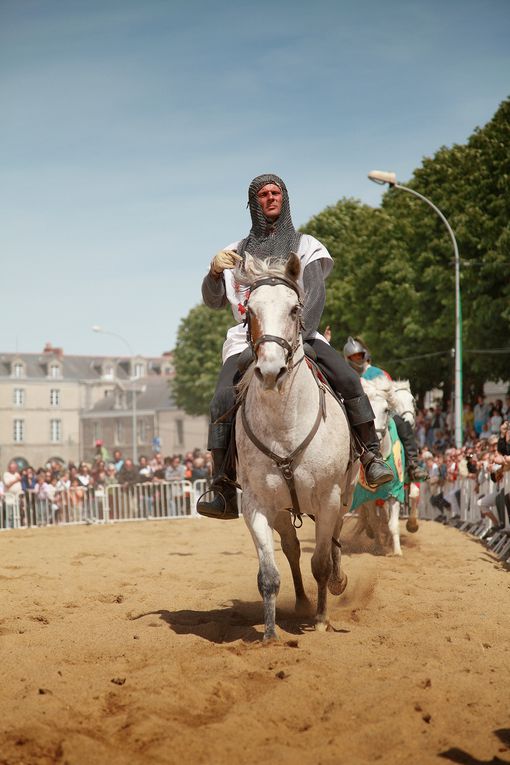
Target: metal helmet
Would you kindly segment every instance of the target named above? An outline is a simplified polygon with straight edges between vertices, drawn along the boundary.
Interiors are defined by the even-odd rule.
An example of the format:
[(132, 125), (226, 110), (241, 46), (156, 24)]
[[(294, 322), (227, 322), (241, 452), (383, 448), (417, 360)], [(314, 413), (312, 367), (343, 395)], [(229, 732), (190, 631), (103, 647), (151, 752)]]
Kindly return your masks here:
[[(344, 357), (352, 368), (359, 374), (361, 375), (364, 371), (367, 358), (367, 350), (360, 341), (355, 339), (351, 336), (349, 336), (344, 346), (343, 351)], [(353, 354), (363, 353), (363, 359), (361, 363), (355, 361), (350, 358)]]

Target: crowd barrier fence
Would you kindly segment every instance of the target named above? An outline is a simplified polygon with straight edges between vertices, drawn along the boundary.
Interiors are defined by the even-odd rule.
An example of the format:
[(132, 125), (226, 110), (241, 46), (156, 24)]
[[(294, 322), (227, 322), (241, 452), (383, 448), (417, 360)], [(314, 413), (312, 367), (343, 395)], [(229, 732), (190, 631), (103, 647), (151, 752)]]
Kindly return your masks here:
[[(485, 542), (488, 548), (501, 560), (510, 562), (510, 470), (503, 473), (502, 479), (496, 483), (491, 478), (489, 473), (484, 471), (475, 476), (435, 482), (429, 481), (420, 485), (419, 518), (431, 520), (440, 520), (472, 535)], [(498, 522), (497, 528), (487, 517), (488, 510)]]
[(127, 521), (167, 519), (197, 516), (196, 509), (196, 502), (199, 496), (207, 490), (208, 482), (205, 478), (192, 482), (188, 481), (150, 482), (135, 484), (117, 484), (106, 487), (95, 487), (90, 490), (84, 487), (79, 487), (51, 490), (49, 495), (42, 495), (35, 490), (29, 490), (20, 494), (6, 493), (0, 501), (0, 531), (10, 529), (41, 527), (53, 525), (70, 525), (100, 523), (104, 524)]
[[(209, 483), (205, 478), (192, 482), (188, 481), (150, 482), (99, 487), (90, 490), (80, 487), (52, 491), (51, 496), (42, 496), (33, 489), (18, 495), (6, 493), (0, 501), (0, 531), (11, 529), (66, 525), (102, 523), (196, 517), (196, 501), (207, 490)], [(506, 471), (501, 481), (495, 484), (486, 472), (474, 477), (464, 477), (454, 480), (428, 481), (420, 485), (419, 518), (429, 520), (441, 520), (486, 541), (487, 546), (502, 560), (510, 560), (510, 471)], [(496, 532), (481, 513), (489, 509), (499, 522)], [(408, 514), (408, 502), (402, 504), (400, 516), (404, 519)]]

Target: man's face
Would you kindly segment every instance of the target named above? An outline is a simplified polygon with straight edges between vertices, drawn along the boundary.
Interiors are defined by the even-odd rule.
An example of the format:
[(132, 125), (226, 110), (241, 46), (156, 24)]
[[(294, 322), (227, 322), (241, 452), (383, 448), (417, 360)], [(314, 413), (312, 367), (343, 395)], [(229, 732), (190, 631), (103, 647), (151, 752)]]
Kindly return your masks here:
[(361, 352), (353, 354), (349, 356), (349, 358), (353, 363), (358, 364), (363, 364), (365, 354)]
[(271, 183), (264, 186), (258, 191), (257, 196), (263, 213), (266, 218), (273, 221), (277, 219), (281, 212), (283, 198), (281, 189), (275, 184)]

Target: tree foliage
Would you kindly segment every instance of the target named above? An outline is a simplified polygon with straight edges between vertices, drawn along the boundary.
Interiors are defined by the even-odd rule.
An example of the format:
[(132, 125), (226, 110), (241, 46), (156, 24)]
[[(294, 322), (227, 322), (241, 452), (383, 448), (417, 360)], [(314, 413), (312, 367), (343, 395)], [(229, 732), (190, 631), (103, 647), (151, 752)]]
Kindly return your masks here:
[[(386, 192), (381, 209), (372, 209), (353, 200), (342, 200), (315, 217), (303, 228), (326, 244), (335, 258), (335, 266), (329, 281), (324, 323), (332, 325), (334, 342), (340, 350), (348, 334), (361, 335), (371, 348), (375, 360), (396, 376), (410, 377), (416, 390), (422, 392), (436, 385), (442, 385), (448, 394), (452, 379), (455, 324), (455, 290), (453, 248), (446, 227), (428, 205), (404, 191), (395, 189)], [(441, 149), (431, 158), (426, 158), (406, 185), (424, 195), (443, 211), (455, 232), (461, 259), (461, 287), (463, 310), (464, 380), (467, 391), (475, 391), (485, 379), (510, 379), (510, 356), (506, 354), (483, 354), (479, 350), (510, 347), (510, 280), (507, 276), (510, 264), (510, 101), (506, 100), (485, 128), (476, 130), (466, 144)], [(421, 359), (408, 359), (417, 355), (427, 356)]]
[(175, 377), (172, 383), (172, 392), (178, 405), (191, 415), (206, 415), (209, 411), (209, 405), (213, 395), (221, 365), (221, 350), (228, 328), (234, 324), (233, 317), (229, 308), (222, 310), (212, 310), (203, 305), (197, 305), (180, 322), (174, 354)]

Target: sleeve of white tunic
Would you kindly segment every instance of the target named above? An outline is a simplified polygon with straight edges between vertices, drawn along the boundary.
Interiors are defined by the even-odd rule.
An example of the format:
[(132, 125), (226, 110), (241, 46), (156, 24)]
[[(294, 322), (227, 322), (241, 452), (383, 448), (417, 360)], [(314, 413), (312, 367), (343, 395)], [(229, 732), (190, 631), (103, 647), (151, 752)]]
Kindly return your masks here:
[(301, 280), (304, 293), (303, 324), (304, 324), (303, 339), (319, 338), (325, 340), (317, 331), (323, 313), (325, 301), (325, 280), (332, 269), (333, 261), (327, 249), (314, 237), (307, 235), (302, 235), (300, 243), (299, 252), (301, 259)]

